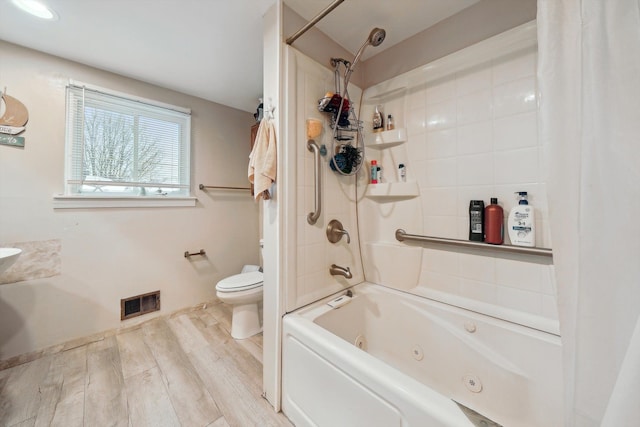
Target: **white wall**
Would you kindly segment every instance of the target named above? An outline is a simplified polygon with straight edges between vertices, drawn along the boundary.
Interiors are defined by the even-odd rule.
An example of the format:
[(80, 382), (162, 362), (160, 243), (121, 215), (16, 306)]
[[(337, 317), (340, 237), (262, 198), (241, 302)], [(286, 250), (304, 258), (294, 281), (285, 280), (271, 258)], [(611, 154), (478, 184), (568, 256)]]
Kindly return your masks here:
[(557, 332), (556, 292), (550, 260), (518, 255), (497, 255), (490, 251), (462, 250), (431, 246), (423, 248), (421, 257), (414, 248), (395, 242), (394, 229), (403, 227), (408, 233), (467, 240), (469, 225), (469, 200), (481, 199), (488, 205), (491, 197), (497, 197), (506, 215), (516, 203), (514, 191), (528, 191), (530, 203), (536, 211), (536, 247), (550, 247), (546, 190), (543, 178), (546, 160), (537, 136), (537, 106), (535, 24), (530, 23), (365, 90), (363, 116), (370, 119), (375, 104), (381, 104), (385, 114), (395, 115), (396, 126), (407, 128), (407, 143), (385, 150), (368, 150), (367, 158), (380, 161), (388, 179), (393, 181), (398, 163), (406, 163), (408, 181), (416, 181), (419, 187), (419, 196), (414, 199), (391, 202), (364, 198), (360, 211), (363, 232), (369, 243), (365, 248), (365, 260), (378, 252), (379, 262), (365, 264), (366, 279), (375, 280), (381, 276), (372, 269), (384, 270), (382, 275), (388, 277), (396, 263), (382, 267), (381, 263), (396, 256), (402, 261), (407, 283), (400, 286), (415, 293), (444, 300), (519, 322)]
[[(24, 148), (0, 146), (0, 244), (59, 240), (61, 244), (61, 274), (47, 278), (24, 281), (0, 286), (0, 360), (79, 337), (149, 319), (153, 314), (120, 323), (120, 299), (156, 290), (161, 290), (161, 314), (215, 299), (215, 283), (225, 276), (239, 272), (244, 263), (259, 263), (257, 206), (245, 192), (199, 191), (197, 184), (247, 186), (246, 176), (250, 129), (254, 118), (248, 113), (50, 56), (0, 41), (0, 81), (10, 94), (22, 101), (29, 109), (30, 117), (25, 134), (26, 144)], [(189, 208), (66, 209), (54, 211), (52, 195), (62, 193), (64, 184), (65, 85), (70, 78), (135, 95), (192, 109), (192, 192), (198, 199), (197, 206)], [(183, 258), (184, 251), (196, 251), (206, 249), (207, 258)]]

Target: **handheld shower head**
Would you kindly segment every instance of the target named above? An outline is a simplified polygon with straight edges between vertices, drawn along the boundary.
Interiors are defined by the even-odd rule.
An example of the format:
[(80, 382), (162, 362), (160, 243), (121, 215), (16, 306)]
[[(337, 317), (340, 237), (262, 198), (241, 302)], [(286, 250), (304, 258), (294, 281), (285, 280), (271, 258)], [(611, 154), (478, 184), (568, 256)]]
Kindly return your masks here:
[(384, 40), (386, 36), (386, 31), (383, 29), (378, 28), (374, 28), (369, 34), (368, 43), (375, 47), (379, 46)]
[(351, 74), (364, 51), (367, 46), (371, 45), (375, 47), (379, 46), (384, 40), (386, 36), (386, 31), (383, 29), (375, 27), (370, 33), (367, 39), (357, 52), (353, 60), (350, 65), (345, 72), (345, 80), (344, 84), (345, 88), (347, 87)]

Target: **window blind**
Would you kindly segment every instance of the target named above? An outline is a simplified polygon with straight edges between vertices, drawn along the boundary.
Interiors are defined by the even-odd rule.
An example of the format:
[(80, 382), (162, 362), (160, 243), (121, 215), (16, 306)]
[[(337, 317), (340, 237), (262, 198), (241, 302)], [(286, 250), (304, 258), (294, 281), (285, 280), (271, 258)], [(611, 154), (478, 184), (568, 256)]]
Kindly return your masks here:
[(189, 196), (190, 184), (190, 114), (179, 108), (97, 89), (71, 84), (67, 88), (67, 137), (66, 194), (72, 195), (111, 196)]

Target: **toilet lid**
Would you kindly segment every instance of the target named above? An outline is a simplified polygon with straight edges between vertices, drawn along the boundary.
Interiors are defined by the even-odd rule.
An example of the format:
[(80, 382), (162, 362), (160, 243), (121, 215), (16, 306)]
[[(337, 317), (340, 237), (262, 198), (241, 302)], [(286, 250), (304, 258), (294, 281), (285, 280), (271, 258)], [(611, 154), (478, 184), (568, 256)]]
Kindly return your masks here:
[(218, 282), (216, 286), (217, 291), (230, 292), (247, 290), (262, 286), (263, 284), (263, 273), (259, 271), (250, 271), (252, 272), (242, 273), (228, 277)]

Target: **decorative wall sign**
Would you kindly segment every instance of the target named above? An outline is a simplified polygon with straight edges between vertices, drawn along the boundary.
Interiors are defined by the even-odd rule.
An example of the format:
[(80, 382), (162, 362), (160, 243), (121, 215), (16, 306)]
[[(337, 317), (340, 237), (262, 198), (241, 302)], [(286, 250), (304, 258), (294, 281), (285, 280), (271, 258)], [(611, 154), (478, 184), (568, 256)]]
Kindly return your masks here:
[(25, 105), (17, 99), (6, 94), (6, 89), (0, 93), (1, 102), (0, 107), (0, 112), (4, 112), (0, 118), (0, 145), (7, 145), (24, 147), (24, 137), (16, 136), (26, 130), (25, 126), (28, 120), (28, 111)]

